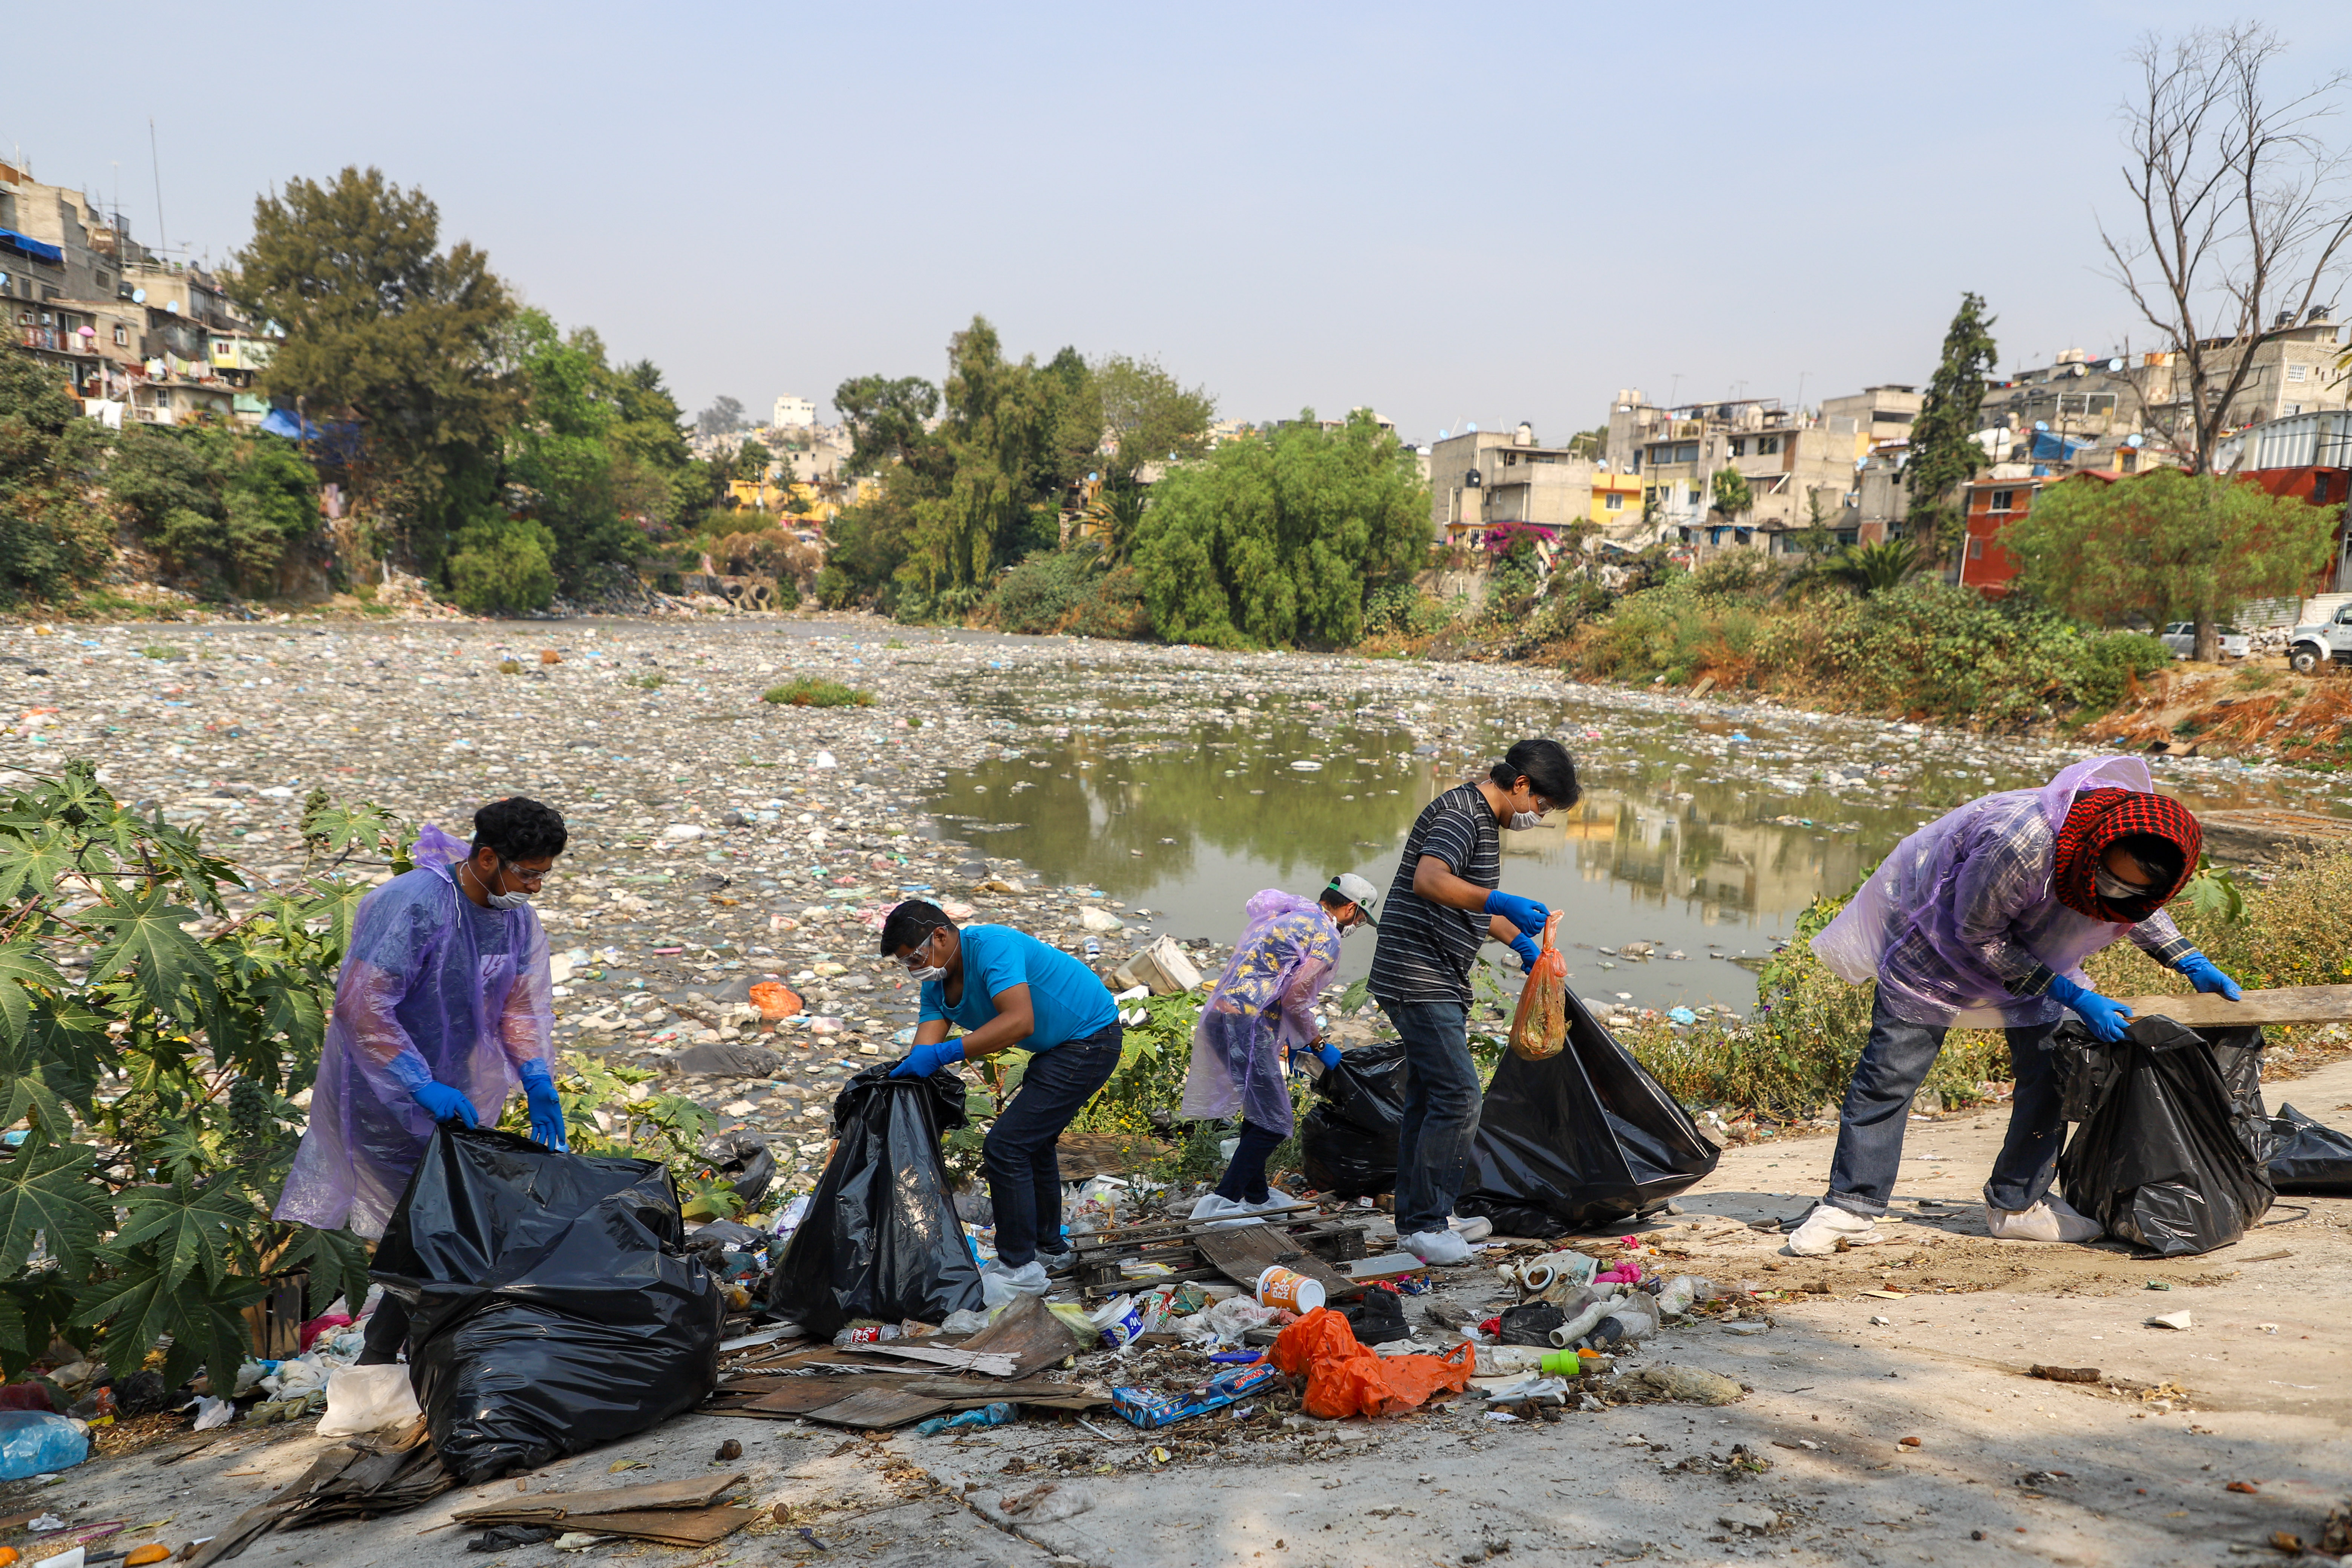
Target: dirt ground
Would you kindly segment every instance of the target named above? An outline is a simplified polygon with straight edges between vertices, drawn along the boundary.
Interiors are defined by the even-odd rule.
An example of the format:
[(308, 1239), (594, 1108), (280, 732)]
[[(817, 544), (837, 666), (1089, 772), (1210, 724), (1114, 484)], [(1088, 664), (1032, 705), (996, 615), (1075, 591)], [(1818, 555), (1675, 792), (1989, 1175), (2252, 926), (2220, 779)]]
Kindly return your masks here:
[[(2120, 1249), (1992, 1243), (1977, 1196), (2006, 1117), (2000, 1111), (1914, 1121), (1887, 1241), (1824, 1260), (1790, 1258), (1751, 1223), (1797, 1215), (1825, 1184), (1827, 1136), (1736, 1147), (1649, 1239), (1724, 1287), (1804, 1296), (1741, 1299), (1739, 1320), (1666, 1331), (1626, 1360), (1704, 1366), (1753, 1386), (1733, 1405), (1633, 1405), (1544, 1424), (1493, 1424), (1463, 1400), (1383, 1423), (1206, 1418), (1147, 1435), (1109, 1415), (1038, 1419), (960, 1436), (863, 1436), (796, 1423), (695, 1415), (521, 1479), (531, 1492), (709, 1474), (720, 1441), (742, 1442), (747, 1499), (782, 1513), (699, 1553), (614, 1542), (579, 1556), (709, 1568), (730, 1563), (1328, 1565), (1347, 1568), (1441, 1563), (1666, 1563), (2198, 1564), (2286, 1558), (2268, 1543), (2275, 1531), (2315, 1543), (2329, 1509), (2352, 1500), (2352, 1200), (2285, 1199), (2237, 1247), (2182, 1262), (2136, 1261)], [(239, 1435), (170, 1466), (152, 1452), (86, 1464), (37, 1495), (16, 1486), (0, 1510), (47, 1507), (74, 1522), (125, 1521), (110, 1547), (205, 1537), (299, 1473), (324, 1444), (306, 1428)], [(518, 1488), (514, 1479), (455, 1491), (405, 1515), (262, 1538), (243, 1562), (343, 1567), (469, 1561), (453, 1510)], [(2269, 1090), (2333, 1125), (2352, 1124), (2352, 1061)], [(1046, 1479), (1092, 1503), (1074, 1518), (1016, 1527), (995, 1506)], [(1486, 1309), (1510, 1298), (1485, 1262), (1449, 1272), (1440, 1300)], [(502, 1553), (504, 1568), (547, 1568), (581, 1560), (544, 1543)], [(2098, 1384), (2057, 1384), (2027, 1375), (2034, 1363), (2100, 1369)], [(2149, 1316), (2186, 1310), (2188, 1332), (2145, 1326)]]

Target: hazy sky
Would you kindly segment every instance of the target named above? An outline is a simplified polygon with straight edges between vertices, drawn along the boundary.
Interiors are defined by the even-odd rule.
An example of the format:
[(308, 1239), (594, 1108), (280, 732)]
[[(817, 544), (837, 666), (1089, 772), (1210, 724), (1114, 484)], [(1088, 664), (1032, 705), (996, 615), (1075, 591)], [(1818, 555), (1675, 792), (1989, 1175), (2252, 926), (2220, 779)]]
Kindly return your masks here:
[[(241, 5), (181, 19), (107, 65), (118, 41), (70, 5), (32, 8), (10, 26), (0, 147), (21, 150), (37, 177), (120, 196), (138, 238), (158, 233), (147, 117), (160, 142), (165, 239), (218, 261), (246, 239), (254, 195), (277, 181), (372, 163), (438, 201), (446, 238), (471, 238), (530, 303), (602, 333), (618, 358), (653, 357), (690, 411), (725, 392), (762, 415), (780, 392), (817, 398), (860, 372), (940, 376), (949, 333), (984, 312), (1013, 352), (1152, 354), (1243, 419), (1370, 404), (1422, 440), (1444, 427), (1532, 420), (1547, 440), (1599, 422), (1621, 385), (1651, 395), (1823, 397), (1879, 382), (1923, 383), (1961, 290), (1988, 296), (2005, 367), (2148, 339), (2098, 270), (2095, 215), (2122, 216), (2116, 105), (2128, 83), (2124, 52), (2142, 30), (2217, 19), (2214, 7), (2172, 3), (1757, 7), (1751, 5), (1100, 6), (421, 4), (397, 7)], [(2352, 58), (2352, 5), (2299, 1), (2260, 13), (2294, 45), (2285, 72), (2298, 81)]]

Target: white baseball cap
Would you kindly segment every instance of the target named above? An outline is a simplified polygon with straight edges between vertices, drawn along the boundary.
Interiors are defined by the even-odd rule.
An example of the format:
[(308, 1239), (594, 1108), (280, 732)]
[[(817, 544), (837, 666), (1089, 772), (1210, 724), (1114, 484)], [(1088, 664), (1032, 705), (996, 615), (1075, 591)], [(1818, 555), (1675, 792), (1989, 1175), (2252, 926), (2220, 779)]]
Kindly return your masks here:
[(1372, 884), (1361, 877), (1352, 873), (1343, 873), (1334, 877), (1325, 890), (1336, 893), (1347, 900), (1356, 904), (1368, 922), (1378, 927), (1374, 913), (1379, 895)]

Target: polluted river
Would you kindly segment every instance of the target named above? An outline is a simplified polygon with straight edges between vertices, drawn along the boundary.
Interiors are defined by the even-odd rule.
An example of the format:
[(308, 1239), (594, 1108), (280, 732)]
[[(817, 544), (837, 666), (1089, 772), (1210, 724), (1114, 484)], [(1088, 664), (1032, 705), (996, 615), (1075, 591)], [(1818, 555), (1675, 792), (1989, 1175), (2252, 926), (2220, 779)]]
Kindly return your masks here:
[[(115, 795), (198, 829), (259, 889), (307, 874), (298, 816), (313, 788), (463, 833), (482, 801), (520, 792), (558, 806), (574, 837), (538, 903), (559, 959), (559, 1046), (666, 1063), (735, 1124), (775, 1135), (821, 1131), (834, 1083), (897, 1045), (913, 1021), (910, 988), (873, 950), (882, 914), (902, 897), (931, 897), (961, 918), (1011, 922), (1112, 966), (1154, 937), (1173, 936), (1213, 975), (1250, 893), (1275, 885), (1308, 894), (1344, 869), (1387, 888), (1412, 817), (1433, 794), (1483, 770), (1518, 737), (1553, 735), (1577, 756), (1587, 795), (1534, 832), (1505, 834), (1504, 886), (1558, 909), (1572, 984), (1600, 1010), (1751, 1008), (1758, 968), (1817, 894), (1844, 892), (1906, 831), (1975, 794), (2042, 782), (2081, 748), (1641, 690), (1586, 688), (1534, 667), (1248, 653), (925, 631), (871, 622), (709, 621), (14, 627), (0, 636), (15, 767), (36, 773), (89, 757)], [(2161, 759), (2159, 782), (2198, 809), (2266, 805), (2343, 815), (2348, 805), (2336, 780), (2293, 768)], [(798, 676), (830, 678), (872, 696), (869, 706), (803, 709), (762, 700)], [(745, 993), (770, 977), (804, 995), (806, 1009), (769, 1033)], [(1339, 983), (1370, 966), (1370, 935), (1348, 943)]]

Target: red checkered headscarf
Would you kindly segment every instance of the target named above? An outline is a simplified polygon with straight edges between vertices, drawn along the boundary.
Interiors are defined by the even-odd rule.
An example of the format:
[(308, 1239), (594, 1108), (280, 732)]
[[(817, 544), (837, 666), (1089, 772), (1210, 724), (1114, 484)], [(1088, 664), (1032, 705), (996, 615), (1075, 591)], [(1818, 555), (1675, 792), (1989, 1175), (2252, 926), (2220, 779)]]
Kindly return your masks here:
[[(2053, 894), (2064, 906), (2096, 921), (2136, 925), (2175, 896), (2197, 868), (2201, 848), (2201, 827), (2193, 815), (2168, 796), (2116, 788), (2100, 788), (2078, 795), (2058, 831), (2053, 872)], [(2123, 903), (2103, 900), (2095, 890), (2095, 871), (2104, 852), (2118, 839), (2147, 836), (2168, 841), (2180, 852), (2180, 869), (2170, 886)]]

